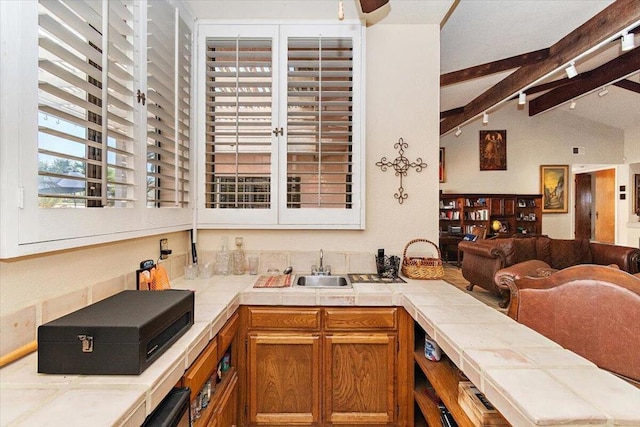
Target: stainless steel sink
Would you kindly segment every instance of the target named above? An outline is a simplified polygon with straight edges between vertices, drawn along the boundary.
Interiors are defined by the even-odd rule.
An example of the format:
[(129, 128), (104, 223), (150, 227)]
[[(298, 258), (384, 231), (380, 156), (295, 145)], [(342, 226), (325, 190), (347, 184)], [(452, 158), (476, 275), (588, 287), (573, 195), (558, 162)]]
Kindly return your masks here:
[(333, 276), (311, 275), (300, 275), (295, 277), (294, 282), (296, 286), (311, 288), (352, 288), (352, 284), (347, 276), (337, 275)]

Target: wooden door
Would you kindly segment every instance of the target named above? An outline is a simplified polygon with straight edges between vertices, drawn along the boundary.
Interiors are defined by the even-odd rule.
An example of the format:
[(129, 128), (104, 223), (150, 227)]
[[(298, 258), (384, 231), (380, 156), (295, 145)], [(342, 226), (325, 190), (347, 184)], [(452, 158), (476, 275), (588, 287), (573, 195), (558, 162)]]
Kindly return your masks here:
[(247, 393), (247, 406), (250, 425), (283, 425), (287, 424), (306, 425), (318, 425), (320, 421), (320, 381), (321, 365), (320, 334), (307, 332), (291, 333), (253, 332), (248, 335), (247, 362), (248, 366)]
[(615, 243), (615, 172), (614, 168), (595, 172), (595, 241), (605, 243)]
[(397, 335), (392, 333), (336, 333), (326, 335), (324, 343), (325, 383), (324, 414), (326, 424), (394, 425), (395, 419), (396, 386), (395, 381)]
[(223, 395), (220, 400), (219, 405), (208, 427), (235, 427), (239, 425), (237, 417), (238, 395), (238, 377), (236, 372), (234, 372), (232, 377), (225, 390)]
[(592, 185), (591, 174), (587, 173), (575, 174), (575, 192), (576, 196), (575, 215), (575, 239), (591, 239), (592, 235)]

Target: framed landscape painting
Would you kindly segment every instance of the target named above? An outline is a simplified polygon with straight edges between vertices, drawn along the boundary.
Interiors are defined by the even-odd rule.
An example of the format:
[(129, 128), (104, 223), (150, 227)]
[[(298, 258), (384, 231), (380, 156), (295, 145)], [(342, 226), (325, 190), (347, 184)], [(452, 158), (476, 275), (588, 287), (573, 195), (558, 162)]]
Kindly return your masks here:
[(540, 176), (542, 200), (542, 213), (568, 213), (568, 165), (540, 165)]

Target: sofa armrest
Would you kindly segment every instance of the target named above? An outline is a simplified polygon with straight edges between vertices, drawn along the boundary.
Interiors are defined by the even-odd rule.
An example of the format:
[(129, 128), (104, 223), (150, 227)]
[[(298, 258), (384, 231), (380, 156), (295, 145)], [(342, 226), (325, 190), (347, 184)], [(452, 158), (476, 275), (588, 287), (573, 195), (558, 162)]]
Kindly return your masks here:
[(527, 277), (547, 277), (551, 274), (557, 271), (549, 266), (546, 262), (539, 260), (528, 260), (503, 268), (497, 272), (494, 279), (497, 286), (502, 289), (511, 289), (510, 284), (513, 284), (516, 279)]
[(590, 245), (593, 264), (604, 265), (616, 264), (620, 269), (629, 273), (634, 274), (639, 272), (640, 249), (631, 247), (591, 242)]
[(458, 245), (458, 249), (466, 254), (464, 255), (471, 254), (476, 255), (482, 257), (495, 259), (500, 258), (504, 262), (506, 254), (498, 247), (491, 245), (487, 245), (482, 241), (477, 241), (473, 242), (469, 241), (461, 241)]

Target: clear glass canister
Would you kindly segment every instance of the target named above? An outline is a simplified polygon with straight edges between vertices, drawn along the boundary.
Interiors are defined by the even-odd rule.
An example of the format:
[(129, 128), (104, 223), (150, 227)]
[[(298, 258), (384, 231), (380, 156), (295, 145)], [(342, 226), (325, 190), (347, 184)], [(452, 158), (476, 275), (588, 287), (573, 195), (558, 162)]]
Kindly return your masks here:
[(235, 240), (236, 248), (233, 252), (233, 264), (232, 271), (234, 275), (241, 275), (245, 273), (246, 267), (246, 261), (245, 254), (242, 248), (243, 242), (243, 238), (238, 236)]

